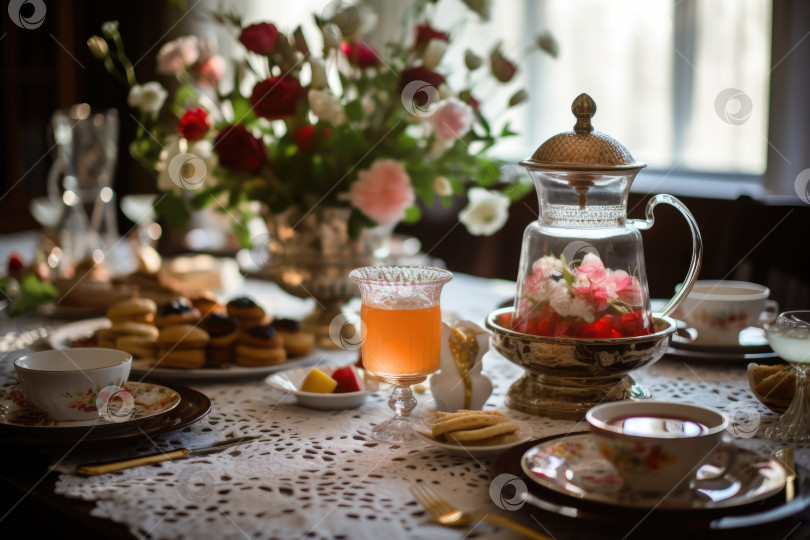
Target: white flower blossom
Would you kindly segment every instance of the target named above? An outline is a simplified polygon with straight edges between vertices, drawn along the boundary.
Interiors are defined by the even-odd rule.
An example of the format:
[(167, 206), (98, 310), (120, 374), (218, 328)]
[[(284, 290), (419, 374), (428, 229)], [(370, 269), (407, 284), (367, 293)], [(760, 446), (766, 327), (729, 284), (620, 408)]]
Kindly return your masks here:
[(330, 122), (333, 126), (339, 126), (346, 121), (345, 111), (339, 101), (334, 97), (323, 91), (311, 89), (308, 93), (308, 100), (311, 112), (320, 119)]
[(311, 88), (322, 88), (327, 86), (327, 76), (325, 67), (323, 61), (318, 58), (310, 58), (309, 63), (311, 70)]
[(119, 23), (116, 19), (112, 21), (107, 21), (103, 23), (101, 27), (102, 33), (105, 37), (112, 38), (118, 31), (119, 27)]
[(545, 278), (555, 275), (562, 275), (563, 266), (561, 260), (551, 256), (544, 256), (534, 262), (532, 268), (533, 271), (541, 270), (542, 273)]
[(168, 93), (159, 82), (152, 81), (142, 85), (135, 85), (130, 90), (127, 101), (131, 107), (137, 108), (146, 113), (152, 113), (160, 110), (168, 95)]
[(334, 49), (339, 47), (343, 36), (339, 27), (335, 24), (330, 22), (326, 24), (322, 27), (322, 31), (324, 42), (324, 46), (327, 50)]
[(438, 65), (446, 52), (448, 44), (445, 40), (439, 39), (431, 39), (424, 51), (422, 58), (423, 64), (424, 67), (431, 70), (435, 69)]
[(473, 187), (468, 192), (469, 203), (459, 214), (459, 219), (465, 226), (470, 234), (478, 236), (488, 236), (500, 230), (507, 221), (510, 202), (508, 197), (496, 191), (491, 191), (483, 188)]

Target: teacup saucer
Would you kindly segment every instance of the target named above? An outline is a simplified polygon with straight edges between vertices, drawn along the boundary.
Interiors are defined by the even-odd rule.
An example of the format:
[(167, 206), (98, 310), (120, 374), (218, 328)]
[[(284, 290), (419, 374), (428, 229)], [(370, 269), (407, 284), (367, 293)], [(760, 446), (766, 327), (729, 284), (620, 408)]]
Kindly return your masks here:
[[(104, 429), (129, 429), (136, 425), (165, 414), (175, 408), (181, 401), (180, 395), (170, 388), (152, 383), (130, 381), (124, 384), (123, 388), (129, 392), (129, 396), (121, 396), (125, 409), (121, 412), (126, 415), (118, 417), (114, 414), (99, 415), (98, 417), (88, 420), (74, 421), (55, 421), (47, 414), (40, 411), (25, 401), (19, 385), (6, 387), (0, 390), (0, 427), (33, 431), (66, 430), (72, 428), (94, 427)], [(94, 400), (90, 399), (81, 406), (94, 406)]]
[(582, 434), (547, 441), (531, 448), (524, 453), (521, 459), (521, 467), (528, 478), (547, 489), (585, 501), (635, 508), (681, 510), (715, 509), (736, 507), (765, 499), (779, 492), (785, 485), (786, 474), (781, 464), (775, 459), (744, 448), (739, 448), (734, 463), (725, 476), (717, 479), (695, 482), (695, 488), (680, 496), (663, 498), (629, 491), (611, 464), (597, 450), (589, 434)]

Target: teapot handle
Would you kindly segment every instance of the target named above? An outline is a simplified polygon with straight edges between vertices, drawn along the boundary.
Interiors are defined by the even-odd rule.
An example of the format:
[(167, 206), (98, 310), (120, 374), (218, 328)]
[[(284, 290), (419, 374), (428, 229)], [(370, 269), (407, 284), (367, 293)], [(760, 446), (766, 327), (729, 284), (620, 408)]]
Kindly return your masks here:
[(674, 206), (685, 218), (690, 228), (693, 244), (692, 260), (686, 278), (681, 286), (661, 311), (662, 316), (668, 316), (676, 309), (693, 287), (698, 275), (701, 266), (703, 249), (701, 235), (694, 217), (685, 205), (677, 198), (667, 194), (657, 194), (648, 201), (645, 212), (646, 219), (635, 219), (629, 220), (630, 224), (640, 230), (646, 230), (654, 226), (654, 219), (653, 210), (656, 205), (663, 203)]

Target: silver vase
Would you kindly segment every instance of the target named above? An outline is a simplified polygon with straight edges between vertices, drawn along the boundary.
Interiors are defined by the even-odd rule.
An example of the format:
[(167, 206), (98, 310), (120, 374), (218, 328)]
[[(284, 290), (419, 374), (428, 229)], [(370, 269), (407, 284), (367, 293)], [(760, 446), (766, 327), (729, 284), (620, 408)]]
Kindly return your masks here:
[(303, 320), (305, 328), (315, 333), (318, 347), (333, 349), (339, 346), (330, 336), (330, 324), (339, 316), (345, 303), (359, 295), (359, 290), (348, 278), (348, 273), (353, 269), (383, 261), (389, 254), (389, 242), (395, 223), (364, 229), (356, 240), (351, 238), (348, 229), (350, 208), (328, 207), (305, 214), (294, 207), (280, 214), (265, 215), (271, 240), (265, 245), (265, 266), (268, 277), (288, 293), (300, 298), (313, 298), (317, 308)]

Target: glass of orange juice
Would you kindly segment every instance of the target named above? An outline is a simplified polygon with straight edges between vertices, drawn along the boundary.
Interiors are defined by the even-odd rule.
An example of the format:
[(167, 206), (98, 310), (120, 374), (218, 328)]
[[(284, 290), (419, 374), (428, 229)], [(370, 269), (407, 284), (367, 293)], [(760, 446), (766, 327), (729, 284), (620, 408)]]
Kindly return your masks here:
[(394, 442), (412, 441), (417, 438), (411, 427), (410, 413), (417, 403), (409, 386), (422, 382), (439, 368), (441, 344), (441, 321), (440, 298), (442, 287), (452, 279), (452, 274), (444, 269), (420, 266), (376, 266), (356, 269), (349, 274), (350, 279), (359, 286), (361, 294), (362, 355), (364, 367), (383, 381), (396, 386), (388, 403), (396, 416), (377, 425), (372, 430), (372, 436), (379, 440)]

